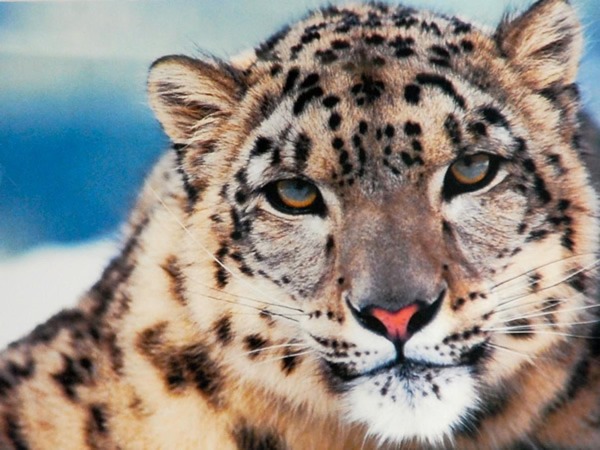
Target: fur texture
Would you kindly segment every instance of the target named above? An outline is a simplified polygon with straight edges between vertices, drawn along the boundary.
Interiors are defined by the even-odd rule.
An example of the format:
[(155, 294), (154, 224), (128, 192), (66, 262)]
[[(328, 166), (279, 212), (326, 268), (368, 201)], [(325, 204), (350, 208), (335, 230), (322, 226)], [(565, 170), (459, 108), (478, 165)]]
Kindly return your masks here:
[(151, 67), (148, 85), (150, 104), (173, 144), (151, 174), (130, 219), (122, 251), (75, 310), (64, 311), (9, 347), (0, 358), (0, 447), (12, 449), (179, 449), (542, 448), (595, 448), (600, 440), (600, 378), (596, 285), (598, 238), (597, 198), (583, 164), (576, 77), (582, 39), (579, 23), (571, 6), (565, 0), (542, 0), (518, 17), (504, 20), (492, 34), (459, 19), (406, 8), (374, 4), (323, 9), (274, 35), (250, 55), (230, 63), (169, 55)]

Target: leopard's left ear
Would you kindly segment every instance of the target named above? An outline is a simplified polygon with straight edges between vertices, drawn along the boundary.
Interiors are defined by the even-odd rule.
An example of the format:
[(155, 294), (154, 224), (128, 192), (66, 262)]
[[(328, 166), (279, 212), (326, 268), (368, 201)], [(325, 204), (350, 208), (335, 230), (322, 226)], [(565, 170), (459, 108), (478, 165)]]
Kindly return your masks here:
[(242, 97), (245, 88), (238, 70), (226, 63), (215, 60), (204, 61), (178, 55), (162, 57), (151, 66), (148, 81), (148, 93), (151, 106), (167, 134), (175, 144), (186, 145), (200, 137), (206, 141), (214, 140), (220, 125), (230, 117)]
[(554, 87), (570, 85), (575, 81), (583, 43), (582, 29), (574, 9), (567, 0), (539, 0), (531, 8), (521, 15), (513, 19), (504, 19), (499, 26), (495, 36), (500, 48), (520, 74), (522, 81), (534, 90), (541, 90)]

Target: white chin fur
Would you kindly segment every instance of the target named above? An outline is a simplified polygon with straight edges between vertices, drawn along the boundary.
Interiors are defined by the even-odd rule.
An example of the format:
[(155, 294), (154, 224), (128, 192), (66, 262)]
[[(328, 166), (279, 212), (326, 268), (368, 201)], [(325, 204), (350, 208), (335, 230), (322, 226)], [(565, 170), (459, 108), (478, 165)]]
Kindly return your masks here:
[(473, 377), (465, 366), (440, 369), (425, 369), (418, 373), (411, 373), (408, 378), (393, 376), (394, 370), (375, 375), (366, 379), (358, 379), (347, 395), (349, 420), (367, 424), (371, 435), (377, 436), (382, 442), (393, 442), (398, 443), (405, 440), (416, 439), (438, 445), (444, 437), (450, 437), (452, 430), (478, 406)]

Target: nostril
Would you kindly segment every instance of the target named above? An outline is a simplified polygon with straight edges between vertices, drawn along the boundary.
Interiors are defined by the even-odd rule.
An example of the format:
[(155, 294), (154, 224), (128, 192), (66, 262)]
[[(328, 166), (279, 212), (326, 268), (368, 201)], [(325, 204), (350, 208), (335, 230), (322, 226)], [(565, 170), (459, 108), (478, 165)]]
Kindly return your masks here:
[(375, 333), (383, 336), (387, 336), (387, 330), (385, 325), (376, 317), (370, 314), (369, 310), (361, 312), (355, 311), (355, 315), (358, 319), (362, 326)]
[(426, 326), (434, 317), (438, 311), (445, 295), (446, 290), (442, 290), (435, 302), (422, 308), (413, 315), (408, 323), (407, 327), (407, 331), (410, 336)]
[(432, 304), (428, 304), (419, 301), (403, 307), (395, 311), (390, 311), (386, 309), (370, 305), (360, 310), (356, 309), (348, 300), (348, 304), (352, 312), (362, 326), (375, 333), (384, 336), (394, 342), (405, 342), (414, 334), (424, 327), (432, 320), (439, 309), (445, 294), (444, 289)]

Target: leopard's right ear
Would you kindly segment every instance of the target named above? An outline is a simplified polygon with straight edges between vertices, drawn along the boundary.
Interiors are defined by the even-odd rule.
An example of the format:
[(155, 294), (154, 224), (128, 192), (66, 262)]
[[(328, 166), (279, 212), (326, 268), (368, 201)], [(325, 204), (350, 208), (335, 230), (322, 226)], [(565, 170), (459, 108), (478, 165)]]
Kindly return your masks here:
[(187, 145), (194, 141), (212, 140), (216, 129), (230, 116), (244, 93), (244, 85), (238, 72), (232, 67), (223, 62), (215, 61), (206, 62), (184, 56), (174, 55), (160, 58), (151, 66), (148, 81), (148, 91), (150, 104), (166, 133), (175, 144)]

